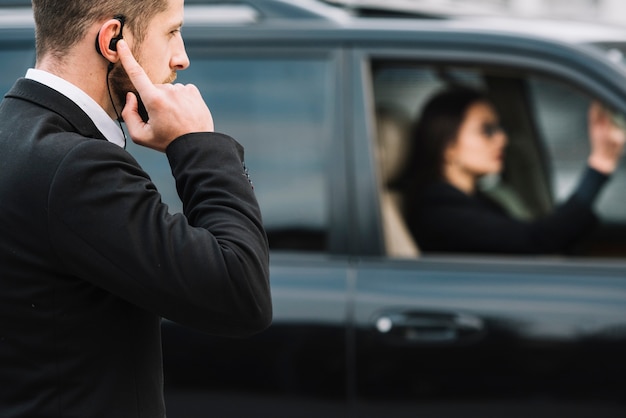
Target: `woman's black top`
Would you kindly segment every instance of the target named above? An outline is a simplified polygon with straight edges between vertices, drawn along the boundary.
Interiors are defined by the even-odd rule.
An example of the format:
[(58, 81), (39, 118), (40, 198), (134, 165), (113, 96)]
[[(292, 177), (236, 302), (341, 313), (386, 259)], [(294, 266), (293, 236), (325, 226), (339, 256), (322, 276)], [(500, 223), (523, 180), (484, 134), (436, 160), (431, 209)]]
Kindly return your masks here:
[(588, 167), (575, 191), (567, 201), (555, 208), (553, 212), (543, 218), (532, 221), (524, 221), (512, 218), (500, 207), (482, 194), (467, 195), (448, 183), (440, 182), (425, 186), (408, 207), (408, 219), (409, 226), (421, 250), (427, 252), (477, 252), (488, 253), (533, 254), (563, 253), (567, 251), (590, 230), (597, 220), (592, 208), (593, 202), (609, 177)]

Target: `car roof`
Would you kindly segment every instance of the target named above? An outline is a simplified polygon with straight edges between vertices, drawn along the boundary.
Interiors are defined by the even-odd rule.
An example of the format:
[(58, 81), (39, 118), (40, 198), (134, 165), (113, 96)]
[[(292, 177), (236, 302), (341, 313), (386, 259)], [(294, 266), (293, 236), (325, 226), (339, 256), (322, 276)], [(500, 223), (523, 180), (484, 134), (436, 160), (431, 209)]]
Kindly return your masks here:
[[(525, 40), (550, 40), (563, 43), (593, 45), (613, 54), (608, 57), (621, 64), (626, 52), (626, 29), (616, 25), (553, 19), (522, 19), (491, 12), (470, 12), (459, 6), (454, 12), (426, 5), (430, 2), (404, 3), (359, 0), (186, 0), (185, 27), (212, 28), (262, 29), (265, 36), (283, 36), (286, 31), (293, 33), (295, 38), (377, 41), (410, 39), (413, 32), (438, 34), (444, 37), (453, 33), (467, 34), (471, 36), (499, 36), (505, 41)], [(0, 0), (0, 28), (33, 28), (31, 0)], [(240, 36), (249, 36), (243, 31)]]
[[(186, 13), (186, 24), (212, 24), (216, 23), (250, 25), (266, 22), (294, 20), (299, 24), (304, 20), (338, 27), (363, 29), (369, 27), (374, 30), (400, 30), (420, 26), (427, 29), (437, 27), (459, 30), (494, 32), (536, 36), (576, 43), (585, 43), (619, 41), (626, 41), (626, 28), (605, 23), (554, 19), (518, 18), (492, 11), (488, 8), (465, 7), (461, 5), (452, 9), (425, 2), (395, 2), (354, 0), (186, 0), (185, 5), (190, 12)], [(24, 24), (30, 14), (31, 0), (0, 0), (0, 6), (3, 10), (0, 16), (2, 26), (15, 26)]]

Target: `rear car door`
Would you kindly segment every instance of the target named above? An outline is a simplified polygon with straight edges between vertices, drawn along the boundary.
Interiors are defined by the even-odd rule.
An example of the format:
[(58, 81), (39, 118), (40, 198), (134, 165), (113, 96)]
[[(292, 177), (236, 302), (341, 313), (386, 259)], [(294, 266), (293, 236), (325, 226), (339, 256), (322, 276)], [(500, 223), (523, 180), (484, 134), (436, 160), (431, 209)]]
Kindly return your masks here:
[[(435, 417), (497, 416), (518, 417), (588, 416), (617, 417), (626, 414), (626, 364), (622, 357), (626, 344), (626, 255), (621, 248), (626, 239), (619, 226), (626, 224), (623, 203), (626, 191), (614, 188), (626, 178), (623, 170), (615, 174), (611, 186), (604, 191), (598, 209), (602, 222), (595, 237), (578, 253), (565, 256), (504, 256), (453, 254), (426, 254), (392, 250), (395, 244), (384, 239), (398, 234), (386, 234), (385, 170), (380, 168), (379, 141), (376, 122), (381, 108), (395, 109), (414, 118), (425, 98), (448, 82), (461, 82), (501, 93), (502, 122), (509, 118), (512, 154), (520, 157), (510, 162), (510, 170), (519, 170), (516, 186), (536, 211), (547, 210), (566, 195), (578, 172), (572, 173), (571, 154), (563, 153), (586, 141), (586, 107), (594, 98), (622, 111), (626, 110), (623, 71), (608, 64), (590, 64), (594, 59), (580, 51), (547, 44), (509, 40), (506, 47), (478, 37), (461, 34), (422, 44), (416, 35), (411, 46), (396, 42), (387, 46), (356, 48), (353, 54), (355, 109), (362, 114), (361, 120), (374, 122), (355, 126), (352, 141), (355, 173), (378, 173), (368, 179), (375, 187), (357, 187), (359, 207), (367, 208), (357, 218), (360, 232), (378, 227), (378, 247), (371, 244), (357, 248), (362, 255), (353, 286), (350, 341), (354, 374), (350, 389), (356, 416)], [(365, 148), (374, 151), (371, 158), (359, 158)], [(584, 168), (585, 158), (578, 158), (576, 170)]]

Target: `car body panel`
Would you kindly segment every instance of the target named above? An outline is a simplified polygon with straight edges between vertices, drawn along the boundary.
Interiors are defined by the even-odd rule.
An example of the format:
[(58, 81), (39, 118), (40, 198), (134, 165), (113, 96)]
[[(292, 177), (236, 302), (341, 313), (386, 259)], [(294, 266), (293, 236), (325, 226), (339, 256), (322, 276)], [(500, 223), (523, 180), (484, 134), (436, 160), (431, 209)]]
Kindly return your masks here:
[[(624, 411), (623, 394), (619, 388), (626, 364), (620, 358), (625, 346), (626, 283), (621, 275), (625, 265), (618, 263), (612, 266), (539, 259), (533, 266), (520, 259), (474, 259), (430, 258), (422, 261), (390, 264), (383, 262), (362, 262), (357, 278), (355, 311), (358, 382), (360, 399), (366, 404), (409, 403), (418, 411), (436, 401), (442, 414), (446, 411), (445, 404), (450, 404), (449, 416), (464, 416), (456, 409), (458, 404), (476, 404), (485, 415), (497, 415), (503, 402), (537, 416), (553, 416), (559, 410), (569, 411), (573, 403), (597, 407), (616, 416)], [(530, 407), (529, 400), (540, 400)]]

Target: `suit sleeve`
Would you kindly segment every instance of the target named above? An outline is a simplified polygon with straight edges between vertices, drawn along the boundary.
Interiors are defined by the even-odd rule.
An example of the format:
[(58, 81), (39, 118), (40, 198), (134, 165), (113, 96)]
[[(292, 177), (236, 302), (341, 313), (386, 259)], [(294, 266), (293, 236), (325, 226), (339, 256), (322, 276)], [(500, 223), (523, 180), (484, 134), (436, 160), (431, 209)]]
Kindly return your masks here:
[(50, 189), (49, 220), (51, 241), (58, 254), (62, 269), (144, 309), (184, 325), (219, 335), (245, 336), (260, 331), (269, 325), (272, 313), (269, 283), (268, 246), (257, 201), (243, 166), (243, 149), (234, 139), (215, 133), (196, 133), (177, 138), (166, 151), (184, 208), (184, 214), (170, 214), (154, 185), (132, 157), (119, 147), (100, 140), (84, 141), (69, 152), (58, 168)]
[(546, 218), (531, 223), (511, 218), (502, 214), (491, 212), (482, 208), (447, 205), (437, 208), (437, 213), (431, 212), (424, 215), (416, 225), (418, 241), (425, 251), (462, 252), (517, 254), (547, 254), (565, 251), (595, 223), (595, 217), (589, 208), (581, 205), (577, 201), (570, 200)]
[(514, 219), (502, 212), (488, 209), (484, 204), (478, 204), (476, 199), (471, 199), (459, 192), (446, 194), (444, 199), (422, 211), (414, 227), (415, 235), (425, 251), (527, 254), (545, 254), (566, 252), (596, 224), (597, 220), (592, 207), (593, 203), (608, 178), (597, 171), (587, 168), (577, 188), (567, 201), (555, 208), (553, 212), (542, 218), (530, 222)]

